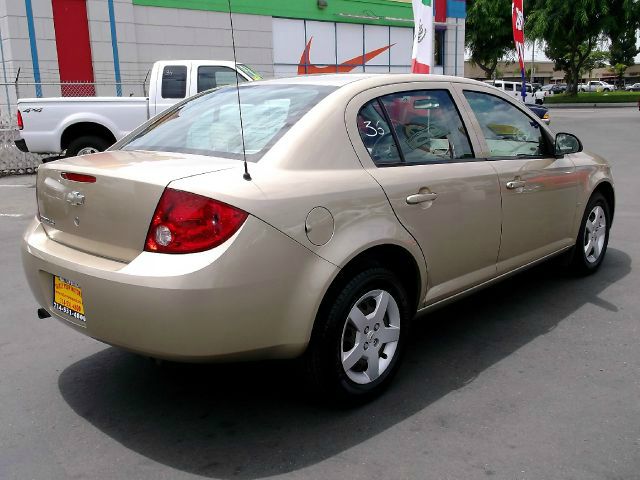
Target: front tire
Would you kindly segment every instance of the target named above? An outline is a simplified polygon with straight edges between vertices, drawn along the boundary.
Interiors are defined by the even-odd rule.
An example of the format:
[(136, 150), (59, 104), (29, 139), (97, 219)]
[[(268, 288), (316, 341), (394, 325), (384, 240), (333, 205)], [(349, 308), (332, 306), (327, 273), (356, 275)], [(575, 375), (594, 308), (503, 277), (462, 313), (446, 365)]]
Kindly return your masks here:
[(313, 390), (331, 401), (342, 404), (356, 404), (365, 402), (380, 394), (389, 384), (398, 369), (408, 335), (408, 327), (413, 314), (405, 289), (394, 273), (382, 267), (371, 267), (354, 276), (351, 280), (344, 282), (328, 294), (320, 310), (305, 359), (307, 377)]
[(582, 275), (587, 275), (596, 272), (602, 264), (607, 250), (611, 221), (610, 208), (606, 199), (601, 193), (597, 192), (591, 196), (584, 213), (573, 254), (573, 258), (571, 264), (571, 269), (576, 273)]
[(89, 136), (85, 136), (79, 137), (71, 141), (68, 147), (67, 147), (65, 156), (70, 157), (101, 152), (107, 149), (111, 144), (109, 141), (101, 137), (91, 135)]

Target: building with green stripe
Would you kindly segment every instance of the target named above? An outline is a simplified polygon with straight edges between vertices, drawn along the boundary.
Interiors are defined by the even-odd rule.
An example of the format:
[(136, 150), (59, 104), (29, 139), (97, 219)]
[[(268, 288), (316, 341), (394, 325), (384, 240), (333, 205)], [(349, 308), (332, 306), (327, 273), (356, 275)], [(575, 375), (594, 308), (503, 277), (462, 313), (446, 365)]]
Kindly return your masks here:
[[(40, 87), (26, 85), (20, 89), (20, 96), (56, 96), (70, 92), (55, 84), (78, 81), (96, 82), (96, 89), (85, 89), (81, 94), (112, 95), (143, 95), (143, 80), (154, 61), (172, 59), (210, 59), (229, 60), (233, 58), (231, 33), (227, 0), (16, 0), (0, 3), (1, 39), (3, 47), (3, 73), (12, 80), (20, 68), (22, 83), (43, 83)], [(327, 71), (378, 72), (405, 72), (409, 70), (413, 35), (411, 0), (231, 0), (238, 60), (251, 65), (267, 77)], [(432, 0), (435, 11), (434, 73), (464, 75), (464, 44), (465, 0)], [(68, 25), (73, 18), (73, 29)]]

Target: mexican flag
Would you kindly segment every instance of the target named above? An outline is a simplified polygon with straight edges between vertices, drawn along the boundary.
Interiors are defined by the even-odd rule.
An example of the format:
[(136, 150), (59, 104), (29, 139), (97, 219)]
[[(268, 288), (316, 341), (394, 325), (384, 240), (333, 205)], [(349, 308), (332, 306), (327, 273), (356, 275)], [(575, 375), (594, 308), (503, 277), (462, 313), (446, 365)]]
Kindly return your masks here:
[(412, 0), (415, 27), (412, 60), (412, 73), (430, 73), (430, 65), (432, 64), (434, 48), (433, 45), (433, 13), (432, 0)]

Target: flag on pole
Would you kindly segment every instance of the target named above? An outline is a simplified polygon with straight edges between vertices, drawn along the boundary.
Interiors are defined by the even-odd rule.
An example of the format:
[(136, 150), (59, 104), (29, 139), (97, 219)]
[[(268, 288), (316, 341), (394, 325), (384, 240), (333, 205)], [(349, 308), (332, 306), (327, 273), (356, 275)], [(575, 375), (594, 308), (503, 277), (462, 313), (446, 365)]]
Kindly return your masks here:
[(518, 56), (519, 63), (521, 71), (522, 83), (522, 90), (521, 90), (523, 101), (525, 100), (526, 94), (525, 54), (524, 39), (524, 23), (523, 0), (512, 0), (512, 20), (513, 34), (515, 46)]
[(412, 73), (430, 73), (430, 67), (432, 63), (433, 55), (433, 13), (432, 0), (412, 0), (414, 19), (414, 40), (412, 56)]

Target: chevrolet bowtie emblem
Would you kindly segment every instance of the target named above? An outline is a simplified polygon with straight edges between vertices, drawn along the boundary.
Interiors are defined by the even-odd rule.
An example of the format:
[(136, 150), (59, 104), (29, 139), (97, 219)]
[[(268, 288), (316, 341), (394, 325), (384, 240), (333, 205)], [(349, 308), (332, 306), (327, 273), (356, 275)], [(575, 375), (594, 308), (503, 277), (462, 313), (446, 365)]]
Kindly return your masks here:
[(71, 192), (66, 195), (66, 201), (72, 205), (77, 206), (83, 205), (84, 204), (85, 196), (79, 192), (75, 191)]

